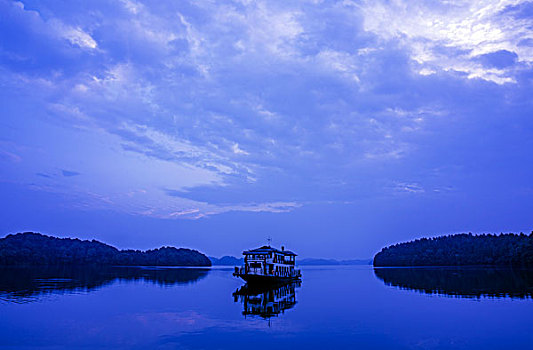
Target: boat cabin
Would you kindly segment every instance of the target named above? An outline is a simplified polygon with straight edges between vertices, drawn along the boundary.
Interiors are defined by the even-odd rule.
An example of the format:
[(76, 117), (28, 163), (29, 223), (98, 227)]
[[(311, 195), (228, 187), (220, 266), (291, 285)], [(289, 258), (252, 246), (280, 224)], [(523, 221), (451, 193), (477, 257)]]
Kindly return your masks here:
[(283, 278), (297, 278), (301, 276), (300, 271), (295, 269), (295, 261), (297, 254), (296, 254), (281, 247), (281, 250), (268, 246), (262, 246), (260, 248), (249, 250), (243, 252), (244, 258), (244, 264), (243, 271), (238, 271), (242, 274), (249, 275), (269, 276)]

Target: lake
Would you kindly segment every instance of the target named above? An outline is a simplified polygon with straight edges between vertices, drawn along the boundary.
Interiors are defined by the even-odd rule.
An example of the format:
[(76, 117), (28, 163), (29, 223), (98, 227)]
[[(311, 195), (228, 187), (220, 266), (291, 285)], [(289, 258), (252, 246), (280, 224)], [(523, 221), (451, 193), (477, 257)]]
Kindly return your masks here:
[(390, 268), (374, 269), (369, 266), (307, 266), (302, 268), (303, 282), (271, 289), (243, 288), (243, 283), (232, 276), (233, 268), (152, 268), (132, 267), (98, 268), (51, 267), (35, 269), (0, 268), (0, 349), (255, 349), (335, 349), (339, 348), (380, 349), (533, 349), (533, 271), (475, 268)]

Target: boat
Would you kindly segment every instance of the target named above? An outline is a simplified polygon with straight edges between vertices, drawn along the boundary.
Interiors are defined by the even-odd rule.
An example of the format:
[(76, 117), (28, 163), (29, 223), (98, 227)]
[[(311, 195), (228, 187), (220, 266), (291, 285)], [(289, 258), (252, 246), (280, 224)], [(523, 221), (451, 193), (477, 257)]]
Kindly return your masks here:
[(271, 285), (287, 283), (296, 280), (300, 280), (302, 275), (300, 270), (295, 268), (296, 253), (286, 250), (282, 245), (281, 250), (274, 248), (268, 245), (256, 249), (248, 250), (243, 252), (244, 258), (244, 266), (235, 268), (233, 275), (242, 279), (249, 284), (267, 284)]

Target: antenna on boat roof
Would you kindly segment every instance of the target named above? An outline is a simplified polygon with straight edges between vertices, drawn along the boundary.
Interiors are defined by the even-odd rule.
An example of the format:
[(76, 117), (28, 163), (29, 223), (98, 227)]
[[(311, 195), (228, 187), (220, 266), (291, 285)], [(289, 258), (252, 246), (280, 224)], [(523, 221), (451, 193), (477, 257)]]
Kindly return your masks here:
[(271, 245), (272, 239), (270, 236), (267, 238), (268, 246), (270, 246)]

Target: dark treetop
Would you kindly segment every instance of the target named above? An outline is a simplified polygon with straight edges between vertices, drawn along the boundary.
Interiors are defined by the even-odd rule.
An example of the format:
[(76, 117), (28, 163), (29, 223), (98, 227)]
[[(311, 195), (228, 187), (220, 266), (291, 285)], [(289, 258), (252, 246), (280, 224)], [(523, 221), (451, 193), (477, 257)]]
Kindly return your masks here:
[(172, 266), (210, 266), (211, 262), (205, 255), (197, 251), (183, 248), (165, 247), (146, 251), (132, 250), (120, 250), (111, 246), (95, 240), (90, 241), (77, 239), (53, 237), (31, 232), (26, 232), (7, 236), (0, 240), (0, 265), (38, 265), (61, 264), (74, 264), (78, 265), (89, 264), (117, 265)]
[(424, 238), (409, 242), (396, 244), (382, 249), (374, 258), (374, 266), (447, 266), (488, 265), (497, 266), (516, 266), (533, 267), (533, 233), (529, 236), (522, 234), (503, 234), (497, 235), (485, 234), (481, 235), (461, 234), (431, 238)]

